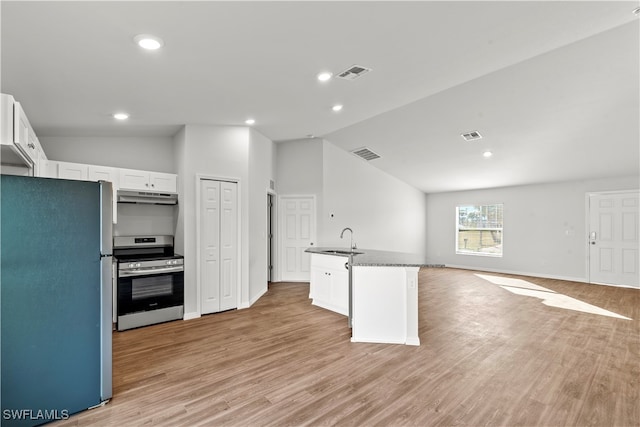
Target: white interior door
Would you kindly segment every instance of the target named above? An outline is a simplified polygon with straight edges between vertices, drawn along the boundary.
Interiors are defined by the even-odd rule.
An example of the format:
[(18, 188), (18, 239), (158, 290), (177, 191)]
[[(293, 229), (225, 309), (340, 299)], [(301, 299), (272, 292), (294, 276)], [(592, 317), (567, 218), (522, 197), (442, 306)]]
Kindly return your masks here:
[(220, 181), (200, 180), (201, 216), (200, 214), (201, 228), (200, 240), (201, 244), (200, 280), (201, 298), (201, 314), (206, 314), (220, 311)]
[(237, 213), (237, 184), (230, 182), (220, 182), (220, 207), (221, 211), (220, 224), (220, 247), (221, 251), (220, 292), (220, 311), (237, 308)]
[(281, 262), (281, 280), (286, 281), (310, 281), (310, 254), (303, 252), (309, 247), (315, 245), (316, 231), (316, 219), (315, 196), (281, 196), (279, 201), (281, 244), (280, 258)]
[(238, 248), (237, 219), (237, 183), (202, 179), (200, 183), (200, 228), (201, 232), (200, 239), (200, 279), (201, 301), (201, 314), (213, 313), (230, 309), (237, 308), (237, 252)]
[(605, 193), (589, 195), (589, 271), (591, 283), (597, 283), (640, 288), (640, 262), (639, 239), (640, 220), (639, 213), (639, 192), (621, 192), (619, 193)]

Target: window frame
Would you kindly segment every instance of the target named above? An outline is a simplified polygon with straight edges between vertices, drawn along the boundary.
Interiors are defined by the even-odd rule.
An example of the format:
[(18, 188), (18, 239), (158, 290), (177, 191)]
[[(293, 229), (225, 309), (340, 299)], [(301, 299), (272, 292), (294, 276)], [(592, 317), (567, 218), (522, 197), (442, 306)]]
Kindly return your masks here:
[[(504, 203), (500, 202), (496, 202), (492, 203), (465, 203), (457, 204), (455, 208), (455, 255), (466, 255), (486, 257), (501, 258), (504, 256)], [(461, 226), (460, 228), (460, 209), (463, 208), (475, 207), (482, 211), (482, 208), (491, 206), (501, 206), (502, 214), (502, 220), (501, 227), (492, 227), (476, 228), (477, 230), (500, 231), (500, 253), (485, 252), (466, 250), (460, 250), (459, 247)]]

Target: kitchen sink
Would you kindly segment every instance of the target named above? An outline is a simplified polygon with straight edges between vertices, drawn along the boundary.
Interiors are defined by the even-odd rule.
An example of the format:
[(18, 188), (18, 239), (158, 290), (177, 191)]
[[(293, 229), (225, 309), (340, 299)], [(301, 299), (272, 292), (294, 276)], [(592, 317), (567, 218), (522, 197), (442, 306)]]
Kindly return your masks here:
[(354, 250), (324, 250), (326, 251), (322, 251), (322, 253), (330, 254), (343, 255), (352, 255), (363, 254), (363, 252), (359, 252)]

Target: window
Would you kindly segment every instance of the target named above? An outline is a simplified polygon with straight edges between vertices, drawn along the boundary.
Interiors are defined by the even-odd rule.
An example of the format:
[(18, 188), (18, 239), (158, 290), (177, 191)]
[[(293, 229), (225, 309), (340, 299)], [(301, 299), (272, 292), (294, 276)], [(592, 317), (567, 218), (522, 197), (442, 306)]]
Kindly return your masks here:
[(456, 253), (461, 254), (502, 257), (502, 249), (503, 227), (503, 204), (491, 204), (489, 205), (461, 205), (456, 208)]

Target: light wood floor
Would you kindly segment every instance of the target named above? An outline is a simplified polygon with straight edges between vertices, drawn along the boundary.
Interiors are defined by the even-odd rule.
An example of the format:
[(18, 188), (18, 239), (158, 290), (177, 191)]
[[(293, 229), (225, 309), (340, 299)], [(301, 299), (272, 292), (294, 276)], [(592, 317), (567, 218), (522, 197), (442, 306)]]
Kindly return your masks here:
[(423, 269), (420, 273), (420, 347), (351, 343), (346, 317), (310, 305), (307, 284), (277, 283), (250, 309), (215, 314), (188, 321), (179, 321), (114, 334), (114, 398), (106, 406), (76, 415), (55, 425), (274, 426), (321, 425), (368, 426), (640, 426), (640, 291), (546, 279), (520, 278), (633, 319), (629, 321), (545, 306), (539, 299), (512, 294), (468, 271), (451, 269)]

